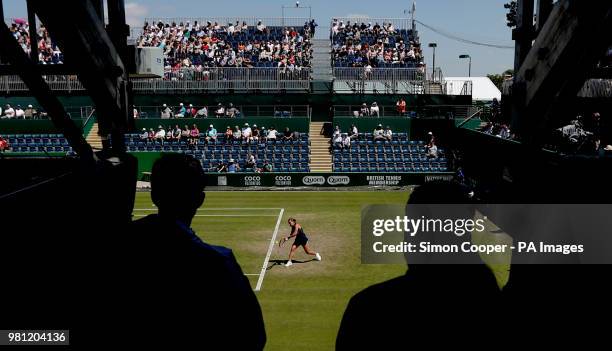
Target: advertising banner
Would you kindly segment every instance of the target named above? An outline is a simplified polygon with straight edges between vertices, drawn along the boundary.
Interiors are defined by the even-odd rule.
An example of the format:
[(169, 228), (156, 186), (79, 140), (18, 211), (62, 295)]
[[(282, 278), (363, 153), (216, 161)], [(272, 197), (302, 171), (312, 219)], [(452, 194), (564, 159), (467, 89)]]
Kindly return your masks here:
[(301, 173), (241, 173), (229, 174), (207, 174), (208, 186), (254, 187), (342, 187), (361, 186), (384, 187), (394, 187), (424, 184), (422, 183), (437, 181), (447, 181), (453, 179), (453, 173), (383, 173)]

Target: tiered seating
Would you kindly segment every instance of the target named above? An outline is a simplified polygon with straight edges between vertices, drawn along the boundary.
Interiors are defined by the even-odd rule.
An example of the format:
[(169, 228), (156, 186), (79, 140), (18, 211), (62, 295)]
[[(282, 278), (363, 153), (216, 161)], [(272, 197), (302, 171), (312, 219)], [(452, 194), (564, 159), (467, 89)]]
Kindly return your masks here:
[(130, 134), (126, 136), (127, 151), (136, 152), (181, 152), (192, 155), (201, 160), (203, 168), (208, 172), (216, 172), (217, 167), (221, 162), (226, 163), (231, 159), (236, 160), (243, 172), (253, 172), (252, 169), (245, 169), (245, 163), (249, 153), (255, 155), (258, 168), (262, 168), (266, 160), (273, 166), (273, 172), (309, 172), (309, 155), (308, 134), (301, 134), (300, 140), (292, 141), (272, 140), (264, 142), (226, 141), (224, 134), (219, 134), (216, 142), (206, 143), (204, 137), (200, 137), (196, 146), (190, 146), (184, 142), (165, 142), (163, 146), (160, 143), (141, 141), (138, 134)]
[(62, 134), (8, 134), (2, 136), (8, 140), (10, 147), (9, 151), (18, 152), (71, 152), (72, 150), (67, 141)]
[[(365, 67), (369, 65), (373, 67), (382, 68), (414, 68), (418, 67), (423, 59), (418, 37), (416, 37), (412, 30), (406, 29), (396, 29), (393, 33), (389, 34), (385, 32), (375, 32), (371, 30), (361, 30), (359, 26), (352, 25), (341, 31), (333, 36), (332, 44), (333, 48), (332, 54), (334, 67)], [(359, 39), (356, 39), (355, 32), (361, 33)]]
[[(394, 46), (400, 39), (407, 43), (416, 39), (412, 31), (408, 29), (400, 29), (396, 31), (395, 36), (389, 36), (389, 45)], [(362, 34), (360, 41), (363, 44), (374, 45), (380, 37), (372, 33), (368, 34)], [(348, 34), (343, 32), (339, 32), (333, 39), (333, 44), (343, 45), (347, 38)]]
[[(61, 64), (64, 60), (63, 53), (61, 53), (58, 46), (50, 37), (48, 32), (45, 27), (41, 25), (37, 30), (36, 42), (38, 43), (39, 63), (44, 64)], [(9, 29), (25, 52), (29, 55), (31, 51), (31, 41), (28, 22), (23, 19), (13, 19), (9, 26)]]
[[(204, 72), (205, 68), (224, 67), (250, 67), (273, 68), (279, 67), (298, 68), (310, 66), (311, 46), (309, 42), (310, 34), (307, 26), (303, 27), (290, 27), (272, 26), (268, 27), (262, 32), (252, 25), (245, 29), (240, 25), (236, 25), (236, 31), (230, 34), (228, 26), (222, 25), (217, 29), (211, 24), (192, 24), (180, 22), (166, 25), (162, 23), (145, 24), (142, 35), (137, 41), (139, 46), (147, 46), (164, 47), (166, 73), (175, 73), (179, 70), (192, 70), (196, 72)], [(272, 45), (272, 50), (268, 49), (268, 45)], [(161, 30), (164, 35), (159, 36)]]
[[(444, 172), (448, 171), (448, 166), (447, 159), (443, 156), (435, 159), (427, 157), (424, 142), (420, 141), (409, 141), (406, 133), (398, 133), (394, 135), (392, 142), (372, 141), (372, 133), (360, 133), (358, 140), (354, 141), (350, 150), (344, 149), (345, 150), (333, 149), (334, 172), (421, 172), (425, 173), (438, 172)], [(439, 149), (439, 154), (443, 155), (444, 150)]]

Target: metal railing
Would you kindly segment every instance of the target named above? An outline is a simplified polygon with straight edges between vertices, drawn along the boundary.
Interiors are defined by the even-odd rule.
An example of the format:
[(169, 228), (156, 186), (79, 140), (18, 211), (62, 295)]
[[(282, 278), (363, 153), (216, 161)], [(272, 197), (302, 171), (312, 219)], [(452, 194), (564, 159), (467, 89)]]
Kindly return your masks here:
[(373, 68), (355, 67), (343, 68), (337, 67), (333, 69), (333, 75), (336, 80), (349, 81), (385, 81), (389, 82), (400, 81), (421, 81), (425, 80), (425, 74), (422, 70), (415, 68)]
[[(233, 107), (240, 112), (235, 118), (246, 118), (265, 117), (286, 118), (311, 117), (311, 108), (307, 105), (234, 105)], [(161, 118), (163, 106), (135, 106), (139, 113), (139, 119), (154, 119)], [(204, 106), (198, 105), (193, 106), (196, 110), (200, 110), (205, 106), (207, 110), (207, 116), (198, 115), (196, 118), (207, 118), (211, 119), (218, 118), (229, 118), (228, 114), (229, 104), (224, 104), (224, 114), (217, 113), (219, 106), (215, 105)], [(172, 112), (172, 118), (176, 118), (180, 110), (179, 106), (169, 106)], [(185, 102), (185, 107), (189, 106), (188, 102)]]
[(443, 105), (407, 106), (407, 113), (399, 113), (396, 105), (378, 105), (379, 113), (377, 114), (371, 112), (371, 103), (368, 106), (369, 114), (361, 115), (362, 105), (337, 105), (333, 107), (335, 117), (381, 118), (395, 117), (412, 118), (422, 118), (437, 119), (456, 118), (461, 119), (473, 117), (479, 113), (478, 108), (471, 105)]
[(443, 95), (463, 95), (472, 96), (472, 89), (473, 85), (472, 81), (456, 80), (445, 80), (443, 83)]
[(243, 68), (234, 67), (230, 68), (215, 68), (205, 69), (200, 72), (189, 69), (184, 69), (177, 72), (166, 72), (163, 79), (143, 79), (133, 80), (133, 87), (135, 91), (155, 92), (160, 91), (192, 91), (223, 90), (242, 90), (246, 91), (263, 90), (279, 91), (284, 90), (310, 90), (310, 69), (296, 69), (292, 70), (281, 68)]
[(440, 67), (436, 67), (433, 71), (432, 73), (431, 80), (434, 82), (443, 82), (444, 80), (444, 76), (441, 68)]
[[(65, 91), (69, 92), (76, 91), (81, 91), (85, 90), (81, 83), (75, 75), (48, 75), (44, 77), (50, 88), (55, 91)], [(9, 75), (7, 76), (0, 76), (0, 91), (8, 93), (13, 92), (28, 92), (29, 90), (25, 83), (21, 79), (18, 75)]]
[[(253, 91), (257, 90), (268, 91), (299, 90), (307, 92), (310, 88), (310, 69), (296, 69), (292, 70), (280, 68), (244, 68), (233, 67), (229, 68), (216, 68), (206, 69), (200, 72), (194, 70), (186, 69), (180, 71), (166, 73), (164, 79), (132, 79), (134, 91), (143, 92), (154, 92), (163, 91), (182, 92), (235, 90), (244, 91)], [(45, 78), (51, 89), (55, 91), (64, 91), (68, 92), (85, 90), (81, 83), (76, 76), (58, 75), (49, 75)], [(0, 76), (0, 92), (28, 92), (28, 88), (18, 75)]]

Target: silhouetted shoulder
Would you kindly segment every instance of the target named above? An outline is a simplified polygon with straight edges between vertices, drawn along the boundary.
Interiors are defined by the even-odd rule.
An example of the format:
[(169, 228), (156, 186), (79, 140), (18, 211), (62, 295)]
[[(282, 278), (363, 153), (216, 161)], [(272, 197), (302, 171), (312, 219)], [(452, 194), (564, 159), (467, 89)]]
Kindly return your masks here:
[(410, 345), (416, 347), (432, 338), (445, 345), (450, 345), (456, 341), (453, 337), (468, 332), (475, 322), (481, 330), (485, 330), (493, 325), (487, 323), (496, 311), (492, 304), (496, 302), (500, 294), (493, 275), (485, 265), (448, 266), (444, 265), (417, 267), (413, 266), (405, 275), (368, 287), (351, 298), (344, 314), (338, 334), (336, 346), (336, 350), (375, 349), (382, 350), (404, 348)]
[[(231, 249), (221, 246), (211, 245), (205, 242), (187, 228), (182, 227), (173, 221), (167, 221), (156, 215), (151, 215), (136, 221), (132, 223), (133, 234), (137, 242), (142, 244), (139, 251), (145, 248), (154, 252), (163, 252), (164, 256), (157, 256), (157, 260), (167, 257), (173, 257), (176, 261), (193, 260), (204, 260), (209, 263), (215, 263), (216, 267), (222, 266), (230, 270), (234, 273), (242, 275), (241, 269), (237, 262)], [(207, 267), (208, 270), (215, 267)]]

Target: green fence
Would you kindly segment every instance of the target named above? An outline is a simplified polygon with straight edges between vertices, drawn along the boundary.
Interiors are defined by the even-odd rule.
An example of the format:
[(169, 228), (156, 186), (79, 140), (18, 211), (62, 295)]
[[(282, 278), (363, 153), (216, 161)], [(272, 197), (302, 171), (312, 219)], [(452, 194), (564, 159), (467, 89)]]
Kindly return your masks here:
[(173, 127), (178, 124), (181, 127), (187, 124), (190, 128), (195, 123), (200, 130), (206, 130), (211, 123), (219, 132), (223, 132), (227, 126), (233, 127), (238, 126), (242, 127), (246, 122), (251, 125), (255, 124), (259, 127), (266, 127), (268, 130), (272, 125), (281, 132), (285, 127), (289, 127), (293, 131), (297, 131), (303, 133), (309, 132), (310, 119), (305, 117), (293, 118), (254, 117), (252, 118), (211, 118), (199, 119), (189, 118), (167, 119), (139, 119), (135, 121), (135, 126), (138, 131), (144, 128), (152, 128), (157, 129), (160, 125), (166, 128), (169, 126)]
[(21, 134), (25, 133), (29, 134), (52, 133), (61, 133), (53, 124), (50, 120), (16, 120), (12, 119), (10, 120), (0, 120), (0, 134)]

